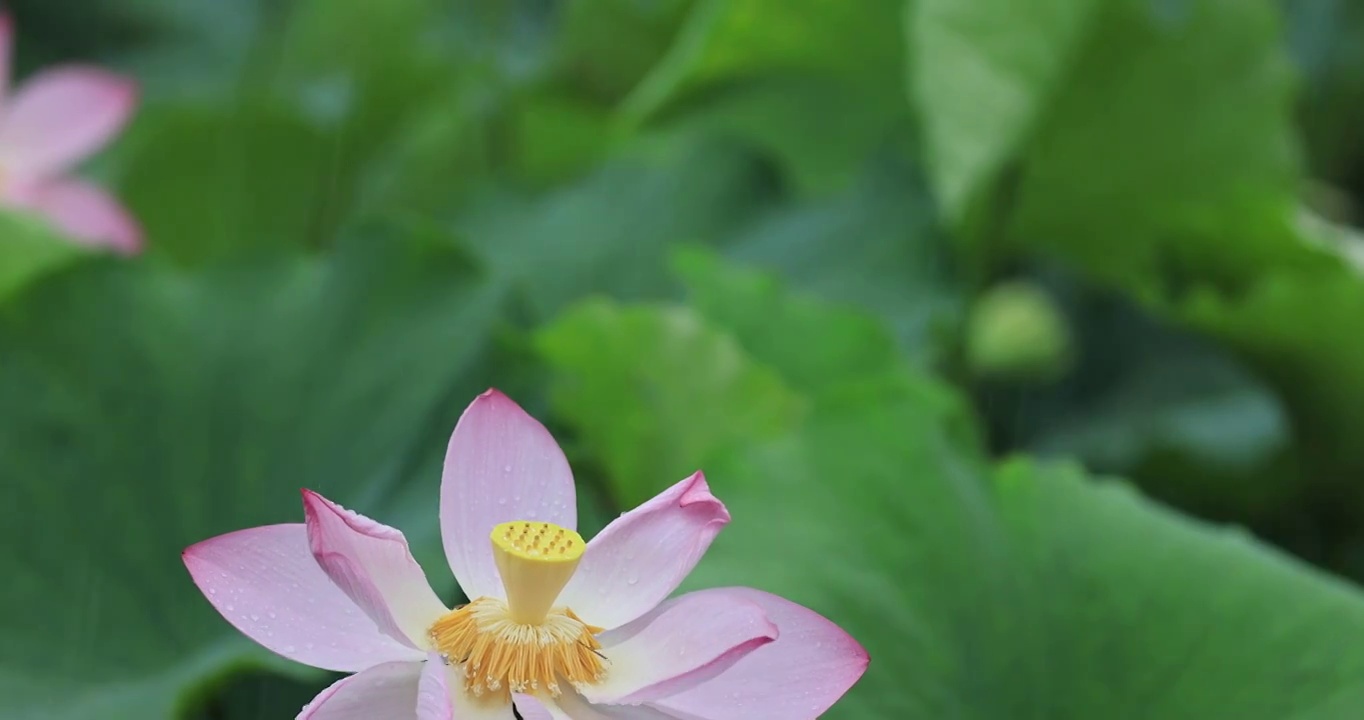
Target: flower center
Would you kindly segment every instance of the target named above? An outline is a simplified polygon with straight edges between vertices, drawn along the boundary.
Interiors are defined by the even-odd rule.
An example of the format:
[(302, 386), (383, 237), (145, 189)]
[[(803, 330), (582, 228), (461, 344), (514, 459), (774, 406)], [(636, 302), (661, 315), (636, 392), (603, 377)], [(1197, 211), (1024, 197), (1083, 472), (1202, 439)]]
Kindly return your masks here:
[(568, 607), (554, 607), (554, 602), (575, 571), (586, 545), (578, 533), (550, 523), (517, 521), (496, 526), (491, 533), (494, 554), (508, 600), (481, 597), (439, 618), (428, 631), (433, 645), (448, 662), (462, 666), (466, 688), (476, 697), (488, 696), (507, 701), (511, 692), (545, 692), (558, 697), (562, 680), (579, 687), (600, 681), (605, 676), (605, 662), (595, 635), (603, 629), (587, 625)]

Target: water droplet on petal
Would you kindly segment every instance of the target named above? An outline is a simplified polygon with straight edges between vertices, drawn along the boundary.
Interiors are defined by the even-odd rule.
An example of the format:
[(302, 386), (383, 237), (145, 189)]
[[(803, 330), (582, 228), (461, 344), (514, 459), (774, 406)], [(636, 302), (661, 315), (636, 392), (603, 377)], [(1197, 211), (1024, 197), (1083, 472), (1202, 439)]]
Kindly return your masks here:
[(503, 469), (504, 473), (511, 473), (513, 469), (512, 465), (508, 464), (506, 465), (505, 465)]

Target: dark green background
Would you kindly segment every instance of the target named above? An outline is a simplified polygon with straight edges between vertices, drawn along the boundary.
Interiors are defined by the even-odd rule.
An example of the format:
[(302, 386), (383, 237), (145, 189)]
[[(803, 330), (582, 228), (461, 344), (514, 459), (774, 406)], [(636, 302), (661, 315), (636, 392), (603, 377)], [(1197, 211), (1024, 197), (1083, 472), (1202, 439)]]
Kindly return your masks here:
[(128, 132), (84, 170), (119, 194), (147, 229), (149, 252), (131, 261), (73, 249), (34, 218), (0, 214), (0, 683), (0, 716), (21, 719), (288, 718), (331, 678), (268, 656), (219, 619), (187, 578), (178, 551), (218, 532), (301, 518), (296, 491), (305, 485), (404, 531), (444, 597), (454, 600), (433, 510), (444, 444), (462, 408), (485, 387), (499, 386), (552, 428), (574, 462), (586, 532), (701, 466), (735, 518), (687, 585), (747, 584), (780, 593), (829, 615), (868, 647), (873, 664), (829, 718), (1353, 720), (1364, 701), (1364, 241), (1351, 229), (1364, 185), (1364, 13), (1347, 0), (534, 0), (240, 0), (14, 1), (20, 75), (60, 61), (92, 61), (138, 77), (144, 101)]

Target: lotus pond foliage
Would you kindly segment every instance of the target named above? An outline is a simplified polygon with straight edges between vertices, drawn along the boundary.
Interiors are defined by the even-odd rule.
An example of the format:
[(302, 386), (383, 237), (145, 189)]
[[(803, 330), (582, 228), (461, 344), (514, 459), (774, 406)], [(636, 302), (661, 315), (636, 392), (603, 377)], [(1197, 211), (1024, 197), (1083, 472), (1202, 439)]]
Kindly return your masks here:
[(367, 717), (701, 720), (928, 719), (1358, 720), (1364, 707), (1364, 213), (1364, 11), (1335, 0), (387, 0), (129, 0), (10, 0), (0, 21), (0, 507), (0, 717), (21, 720), (234, 720)]

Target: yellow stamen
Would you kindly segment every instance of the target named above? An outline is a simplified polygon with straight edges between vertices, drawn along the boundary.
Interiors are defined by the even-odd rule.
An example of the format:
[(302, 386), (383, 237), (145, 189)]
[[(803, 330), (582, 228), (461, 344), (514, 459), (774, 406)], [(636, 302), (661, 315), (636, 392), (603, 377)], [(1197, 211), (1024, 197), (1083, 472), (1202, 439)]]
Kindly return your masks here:
[(603, 680), (606, 671), (604, 658), (599, 654), (601, 646), (589, 627), (567, 608), (554, 609), (540, 624), (524, 624), (511, 620), (507, 604), (497, 599), (484, 597), (451, 612), (436, 622), (429, 631), (432, 642), (448, 662), (463, 665), (467, 690), (476, 697), (508, 702), (510, 693), (543, 692), (557, 698), (561, 691), (561, 679), (579, 688)]
[(491, 532), (494, 556), (506, 592), (511, 619), (524, 624), (537, 624), (545, 619), (559, 594), (571, 578), (586, 546), (579, 534), (551, 523), (522, 521), (499, 524)]
[(558, 697), (562, 680), (578, 687), (602, 681), (606, 671), (604, 658), (599, 651), (601, 646), (594, 635), (602, 629), (585, 624), (571, 609), (553, 605), (576, 568), (586, 545), (578, 533), (549, 523), (521, 522), (499, 524), (491, 533), (494, 555), (507, 595), (507, 602), (484, 596), (439, 618), (429, 630), (430, 641), (448, 662), (463, 666), (466, 688), (476, 697), (490, 697), (498, 702), (509, 701), (511, 692), (542, 692)]

